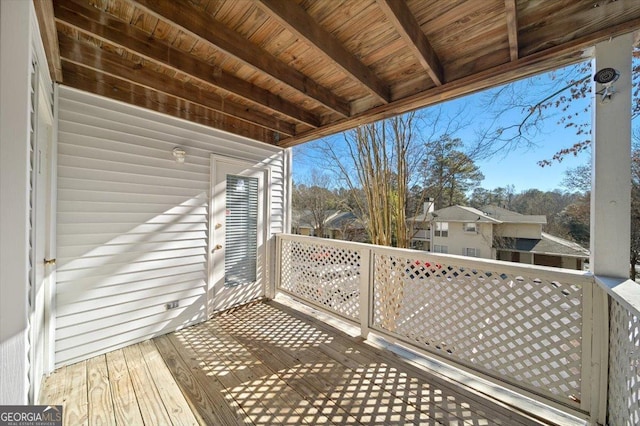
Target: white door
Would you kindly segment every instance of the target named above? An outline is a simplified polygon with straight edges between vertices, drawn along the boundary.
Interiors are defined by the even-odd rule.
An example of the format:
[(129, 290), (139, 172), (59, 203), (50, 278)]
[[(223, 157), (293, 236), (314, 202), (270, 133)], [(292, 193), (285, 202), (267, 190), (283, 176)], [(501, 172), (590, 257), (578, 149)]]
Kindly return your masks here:
[(211, 167), (212, 185), (209, 257), (210, 272), (209, 289), (210, 310), (215, 311), (224, 310), (260, 297), (265, 294), (266, 240), (267, 221), (265, 219), (265, 204), (267, 199), (265, 186), (267, 171), (252, 164), (212, 156)]
[(36, 403), (43, 374), (50, 372), (52, 368), (50, 355), (52, 351), (49, 332), (50, 300), (54, 259), (50, 259), (53, 244), (52, 239), (52, 207), (51, 203), (53, 178), (52, 173), (53, 155), (52, 151), (53, 131), (53, 121), (49, 103), (44, 95), (44, 91), (40, 90), (35, 127), (36, 129), (32, 155), (32, 250), (31, 255), (32, 269), (30, 303), (30, 378), (32, 382), (30, 388), (30, 398), (32, 403)]

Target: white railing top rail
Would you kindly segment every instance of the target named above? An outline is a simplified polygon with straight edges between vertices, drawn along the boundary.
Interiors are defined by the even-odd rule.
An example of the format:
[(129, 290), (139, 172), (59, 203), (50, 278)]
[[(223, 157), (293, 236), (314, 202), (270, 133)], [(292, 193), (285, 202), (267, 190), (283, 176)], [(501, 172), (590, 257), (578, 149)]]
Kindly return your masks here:
[(530, 276), (534, 275), (538, 278), (554, 281), (565, 281), (583, 285), (593, 283), (595, 278), (590, 271), (581, 271), (559, 268), (480, 258), (473, 258), (465, 256), (428, 252), (412, 249), (388, 247), (364, 243), (290, 234), (278, 234), (278, 237), (293, 241), (308, 242), (312, 241), (318, 244), (335, 246), (341, 248), (372, 250), (379, 254), (384, 254), (394, 256), (409, 256), (414, 259), (434, 263), (439, 263), (472, 269), (493, 270), (508, 274)]
[(637, 283), (629, 279), (600, 276), (595, 276), (595, 282), (601, 287), (615, 300), (632, 313), (635, 317), (640, 317), (640, 284)]

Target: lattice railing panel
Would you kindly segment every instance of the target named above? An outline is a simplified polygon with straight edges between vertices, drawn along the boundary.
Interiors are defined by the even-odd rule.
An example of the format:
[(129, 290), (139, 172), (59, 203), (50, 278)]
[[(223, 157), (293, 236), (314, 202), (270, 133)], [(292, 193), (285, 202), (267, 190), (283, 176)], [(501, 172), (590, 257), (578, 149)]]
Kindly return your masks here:
[(303, 242), (287, 240), (282, 240), (282, 263), (280, 288), (298, 297), (323, 307), (348, 318), (357, 320), (359, 316), (360, 302), (360, 291), (359, 293), (361, 254), (359, 250), (337, 247), (331, 243), (323, 244), (319, 242)]
[(608, 403), (608, 425), (640, 425), (640, 318), (614, 299), (611, 299), (610, 312), (610, 345), (609, 368)]
[(553, 394), (556, 398), (576, 401), (580, 400), (582, 341), (582, 286), (528, 276), (509, 274), (496, 270), (482, 270), (430, 262), (420, 262), (412, 258), (376, 253), (374, 260), (374, 286), (373, 327), (401, 336), (418, 346), (507, 381), (541, 392)]

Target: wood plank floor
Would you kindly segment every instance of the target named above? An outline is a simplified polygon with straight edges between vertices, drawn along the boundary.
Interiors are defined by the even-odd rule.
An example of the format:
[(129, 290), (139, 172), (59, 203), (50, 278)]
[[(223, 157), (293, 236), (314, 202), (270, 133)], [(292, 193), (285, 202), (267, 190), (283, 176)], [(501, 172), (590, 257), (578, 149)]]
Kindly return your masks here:
[(64, 405), (64, 425), (302, 425), (330, 424), (397, 425), (402, 424), (437, 425), (536, 425), (543, 424), (445, 379), (405, 363), (394, 354), (374, 348), (327, 325), (283, 305), (271, 302), (258, 302), (218, 314), (208, 322), (59, 369), (44, 381), (40, 404)]

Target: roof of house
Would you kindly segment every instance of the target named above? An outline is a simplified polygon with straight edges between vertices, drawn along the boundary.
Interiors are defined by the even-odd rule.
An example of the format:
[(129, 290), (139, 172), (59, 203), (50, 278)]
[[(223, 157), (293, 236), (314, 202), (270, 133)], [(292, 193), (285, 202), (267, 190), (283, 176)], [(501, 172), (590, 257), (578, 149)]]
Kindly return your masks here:
[(481, 208), (481, 210), (484, 214), (496, 219), (504, 223), (519, 223), (542, 224), (547, 224), (546, 215), (526, 215), (493, 205), (486, 205)]
[(355, 228), (363, 228), (364, 226), (362, 222), (353, 212), (347, 211), (338, 211), (328, 218), (324, 225), (330, 229), (342, 229), (346, 227)]
[(538, 254), (559, 255), (572, 257), (589, 258), (589, 251), (578, 244), (556, 236), (543, 232), (540, 239), (518, 238), (502, 238), (496, 239), (496, 249), (524, 252), (528, 252)]
[[(324, 224), (325, 229), (342, 229), (348, 226), (354, 228), (363, 228), (364, 226), (360, 220), (352, 212), (337, 210), (326, 210)], [(316, 224), (311, 210), (306, 209), (304, 210), (296, 210), (292, 211), (292, 217), (294, 226), (301, 228), (316, 228)]]
[(433, 220), (440, 222), (462, 222), (493, 223), (497, 224), (504, 223), (539, 224), (543, 225), (547, 223), (545, 215), (525, 215), (492, 205), (488, 205), (478, 209), (466, 206), (455, 205), (424, 214), (424, 213), (408, 219), (409, 221), (420, 222)]
[(424, 213), (408, 219), (406, 220), (416, 222), (431, 221), (472, 222), (481, 222), (500, 223), (500, 221), (486, 215), (481, 211), (475, 208), (457, 205), (448, 207), (424, 214)]

